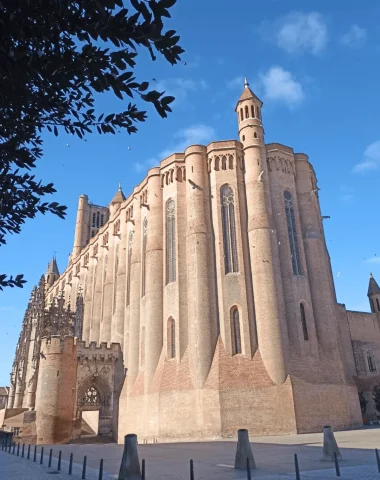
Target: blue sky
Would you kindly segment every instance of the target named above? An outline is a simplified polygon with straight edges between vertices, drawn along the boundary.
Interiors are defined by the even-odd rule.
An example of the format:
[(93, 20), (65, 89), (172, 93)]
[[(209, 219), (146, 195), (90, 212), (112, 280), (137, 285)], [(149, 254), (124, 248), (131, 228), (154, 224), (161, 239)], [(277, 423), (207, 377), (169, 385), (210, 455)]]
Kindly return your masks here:
[[(180, 151), (189, 144), (237, 138), (237, 125), (234, 107), (243, 87), (243, 76), (249, 77), (250, 85), (264, 103), (263, 118), (267, 142), (280, 142), (308, 155), (317, 173), (323, 215), (332, 217), (325, 221), (326, 237), (331, 259), (338, 300), (351, 309), (368, 311), (367, 291), (369, 272), (373, 272), (380, 284), (380, 226), (378, 209), (380, 168), (379, 90), (380, 62), (380, 4), (374, 0), (348, 4), (342, 1), (291, 1), (269, 0), (265, 2), (242, 0), (233, 4), (235, 8), (223, 9), (220, 0), (179, 0), (167, 25), (179, 31), (187, 65), (170, 66), (162, 61), (152, 63), (145, 53), (139, 59), (136, 73), (141, 80), (157, 80), (152, 84), (176, 97), (171, 116), (163, 121), (154, 111), (149, 111), (149, 121), (140, 127), (138, 134), (94, 135), (87, 137), (87, 142), (62, 134), (57, 138), (45, 135), (44, 156), (35, 173), (46, 182), (53, 181), (58, 191), (54, 198), (69, 207), (66, 221), (48, 215), (26, 222), (20, 235), (8, 237), (8, 245), (0, 249), (0, 272), (24, 273), (28, 282), (23, 289), (8, 289), (0, 293), (0, 318), (2, 329), (0, 340), (0, 385), (9, 385), (9, 374), (24, 312), (33, 286), (44, 272), (55, 250), (61, 272), (65, 269), (72, 246), (78, 196), (85, 192), (95, 204), (108, 205), (121, 181), (126, 196), (144, 177), (148, 168), (173, 151)], [(123, 106), (119, 100), (109, 97), (98, 99), (98, 110), (108, 112), (121, 110)]]

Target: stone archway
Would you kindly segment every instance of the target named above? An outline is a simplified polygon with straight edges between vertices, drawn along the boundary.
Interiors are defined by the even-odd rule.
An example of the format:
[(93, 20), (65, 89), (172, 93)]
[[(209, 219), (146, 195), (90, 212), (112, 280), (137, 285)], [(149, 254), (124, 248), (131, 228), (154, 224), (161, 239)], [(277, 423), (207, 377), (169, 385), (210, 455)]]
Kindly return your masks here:
[(112, 419), (113, 415), (112, 400), (112, 390), (106, 378), (97, 372), (86, 377), (78, 387), (77, 394), (77, 410), (76, 414), (77, 424), (80, 429), (82, 418), (82, 413), (85, 411), (99, 411), (98, 431), (95, 433), (98, 435), (103, 435), (112, 436)]

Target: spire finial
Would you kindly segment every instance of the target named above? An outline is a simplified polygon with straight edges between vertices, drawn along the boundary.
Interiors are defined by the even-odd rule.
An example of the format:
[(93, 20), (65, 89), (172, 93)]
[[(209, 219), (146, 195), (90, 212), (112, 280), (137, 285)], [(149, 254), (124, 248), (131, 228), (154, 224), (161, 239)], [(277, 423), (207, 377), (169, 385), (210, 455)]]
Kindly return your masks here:
[(370, 278), (374, 278), (373, 277), (372, 271), (370, 274)]
[(118, 186), (118, 190), (121, 191), (122, 189), (121, 182), (119, 182)]
[(244, 81), (244, 86), (245, 88), (249, 87), (249, 84), (247, 79), (245, 76)]

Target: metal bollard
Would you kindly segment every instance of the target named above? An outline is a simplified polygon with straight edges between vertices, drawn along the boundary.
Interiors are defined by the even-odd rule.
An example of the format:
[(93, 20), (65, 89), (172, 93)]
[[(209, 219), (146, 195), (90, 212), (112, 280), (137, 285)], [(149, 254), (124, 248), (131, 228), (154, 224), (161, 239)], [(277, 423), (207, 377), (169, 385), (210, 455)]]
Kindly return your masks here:
[(341, 476), (340, 474), (340, 470), (338, 462), (338, 460), (336, 452), (334, 452), (334, 457), (336, 473), (336, 476), (340, 477)]
[(190, 480), (194, 480), (194, 468), (193, 459), (191, 459), (190, 462)]
[(247, 480), (251, 480), (251, 472), (249, 458), (247, 458)]
[(294, 454), (295, 466), (296, 480), (301, 480), (299, 467), (297, 454)]
[(12, 453), (11, 452), (12, 443), (10, 442), (9, 446), (8, 453)]
[(43, 464), (43, 457), (44, 451), (44, 447), (42, 447), (41, 450), (40, 460), (40, 464)]
[(52, 459), (52, 449), (50, 449), (49, 458), (48, 465), (49, 469), (51, 467)]
[(33, 462), (36, 462), (37, 449), (37, 445), (35, 445), (34, 452)]
[(103, 459), (101, 459), (100, 462), (99, 471), (99, 475), (98, 480), (103, 480)]
[(16, 445), (17, 444), (13, 443), (13, 447), (12, 454), (15, 454), (15, 449)]
[(59, 451), (58, 462), (57, 470), (60, 471), (61, 469), (61, 459), (62, 453), (63, 452)]
[(380, 459), (378, 449), (375, 449), (376, 458), (378, 470), (379, 474), (380, 472)]
[(73, 459), (73, 453), (71, 453), (70, 456), (69, 464), (69, 468), (68, 475), (72, 475), (72, 471)]
[(84, 456), (82, 472), (82, 480), (85, 480), (86, 476), (86, 470), (87, 458), (88, 457)]
[(20, 444), (18, 441), (17, 450), (17, 456), (19, 456), (20, 448)]
[(142, 477), (141, 475), (142, 480), (145, 480), (145, 459), (142, 459)]
[(22, 452), (21, 457), (24, 458), (25, 446), (25, 444), (23, 444), (22, 448)]
[(29, 443), (28, 448), (27, 458), (29, 461), (30, 457), (30, 452), (31, 446)]

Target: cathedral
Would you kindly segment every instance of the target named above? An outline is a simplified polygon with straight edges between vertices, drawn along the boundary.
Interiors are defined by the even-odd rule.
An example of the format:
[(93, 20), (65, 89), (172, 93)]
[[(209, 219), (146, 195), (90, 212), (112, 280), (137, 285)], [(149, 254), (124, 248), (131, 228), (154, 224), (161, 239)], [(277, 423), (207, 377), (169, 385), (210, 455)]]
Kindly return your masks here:
[(363, 424), (359, 394), (369, 400), (365, 418), (376, 418), (370, 390), (380, 380), (380, 289), (374, 278), (370, 277), (368, 296), (372, 313), (350, 311), (337, 302), (320, 206), (316, 174), (307, 156), (279, 143), (265, 144), (261, 102), (246, 83), (236, 106), (239, 139), (217, 141), (205, 145), (189, 145), (183, 153), (175, 153), (160, 162), (126, 198), (120, 186), (108, 207), (93, 205), (84, 194), (79, 199), (73, 249), (66, 270), (60, 274), (54, 258), (31, 295), (17, 346), (4, 422), (11, 426), (13, 416), (23, 417), (20, 435), (33, 444), (67, 443), (89, 433), (108, 436), (121, 443), (126, 433), (137, 433), (140, 443), (204, 440), (235, 436), (237, 428), (248, 428), (250, 435), (264, 435), (318, 432), (326, 423), (340, 430)]

